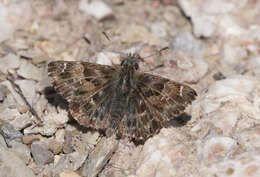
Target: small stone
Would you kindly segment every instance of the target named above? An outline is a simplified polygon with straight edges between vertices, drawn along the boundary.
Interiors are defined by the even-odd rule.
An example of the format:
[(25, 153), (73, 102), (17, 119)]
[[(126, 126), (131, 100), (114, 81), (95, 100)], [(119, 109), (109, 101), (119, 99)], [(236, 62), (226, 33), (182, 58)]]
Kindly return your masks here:
[(31, 158), (30, 151), (30, 149), (24, 144), (16, 142), (15, 142), (11, 144), (13, 145), (12, 146), (11, 151), (13, 152), (21, 159), (27, 164), (28, 164)]
[(198, 143), (197, 142), (198, 147), (197, 148), (202, 161), (207, 165), (213, 164), (222, 160), (232, 153), (233, 152), (238, 148), (237, 142), (233, 139), (228, 137), (212, 137), (202, 144)]
[(10, 147), (13, 145), (11, 145), (13, 141), (22, 142), (22, 136), (23, 136), (21, 132), (15, 129), (11, 124), (7, 123), (5, 124), (3, 124), (0, 128), (0, 133), (4, 138), (8, 146)]
[(60, 159), (55, 166), (55, 172), (58, 173), (59, 173), (64, 170), (72, 170), (74, 171), (80, 168), (84, 162), (88, 155), (87, 153), (83, 154), (82, 154), (78, 152), (72, 152), (74, 153), (66, 154), (60, 158)]
[(22, 130), (32, 123), (32, 120), (30, 115), (28, 114), (30, 113), (25, 113), (21, 115), (20, 115), (11, 121), (10, 120), (10, 124), (14, 126), (15, 128), (16, 129), (20, 131), (21, 130)]
[(224, 158), (226, 159), (217, 163), (213, 163), (210, 167), (208, 166), (203, 166), (200, 170), (200, 175), (203, 176), (216, 176), (227, 177), (231, 176), (242, 177), (258, 177), (260, 174), (260, 166), (259, 153), (260, 153), (259, 149), (257, 150), (251, 151), (236, 155), (237, 156), (232, 156), (232, 158)]
[(48, 103), (48, 101), (45, 97), (45, 95), (40, 95), (42, 96), (39, 96), (36, 102), (33, 107), (35, 111), (36, 111), (38, 116), (40, 117), (44, 116), (44, 109), (45, 111)]
[[(58, 128), (61, 128), (65, 126), (69, 118), (68, 117), (68, 113), (66, 110), (62, 110), (58, 112), (60, 113), (54, 112), (49, 112), (48, 114), (44, 115), (42, 119), (43, 121), (43, 126), (39, 127), (31, 126), (33, 127), (29, 127), (25, 129), (24, 130), (24, 134), (36, 134), (40, 133), (42, 135), (49, 136), (54, 135)], [(53, 111), (55, 111), (54, 109)]]
[(36, 97), (36, 95), (35, 86), (36, 82), (31, 80), (16, 80), (15, 83), (16, 84), (19, 86), (22, 92), (22, 93), (26, 99), (28, 103), (32, 106), (34, 105), (34, 101)]
[[(22, 26), (26, 23), (27, 23), (30, 18), (32, 14), (32, 8), (30, 3), (25, 1), (17, 3), (12, 1), (13, 2), (5, 3), (1, 2), (0, 7), (0, 13), (1, 11), (0, 19), (1, 23), (0, 24), (1, 33), (0, 34), (0, 43), (5, 42), (3, 41), (8, 41), (15, 36), (13, 34), (17, 29), (21, 29)], [(14, 43), (17, 41), (15, 40), (16, 41), (12, 43)]]
[(54, 161), (54, 156), (52, 152), (48, 150), (48, 148), (46, 144), (44, 143), (33, 143), (31, 146), (31, 150), (33, 158), (35, 161), (37, 165), (41, 166), (46, 164), (51, 163)]
[(4, 102), (3, 101), (5, 98), (7, 93), (7, 89), (8, 90), (6, 86), (2, 85), (0, 85), (0, 102)]
[(68, 112), (64, 110), (62, 110), (58, 113), (54, 112), (48, 114), (43, 117), (44, 122), (43, 131), (42, 129), (41, 134), (49, 136), (54, 134), (58, 128), (64, 127), (64, 126), (67, 122), (69, 120), (68, 116)]
[(3, 121), (8, 122), (6, 121), (11, 121), (15, 119), (20, 117), (21, 116), (18, 110), (14, 108), (15, 109), (10, 108), (6, 107), (8, 108), (4, 108), (3, 111), (0, 111), (0, 120)]
[(58, 129), (55, 134), (55, 140), (61, 143), (64, 143), (64, 138), (65, 140), (64, 136), (65, 138), (65, 130), (63, 129)]
[(82, 169), (81, 174), (82, 176), (95, 177), (97, 176), (100, 171), (100, 170), (104, 168), (104, 166), (111, 157), (113, 153), (116, 149), (118, 146), (118, 142), (114, 136), (113, 136), (109, 138), (102, 138), (91, 153), (89, 155)]
[(90, 1), (80, 0), (79, 5), (79, 9), (84, 12), (88, 14), (92, 15), (99, 20), (102, 20), (113, 16), (113, 13), (110, 7), (106, 5), (103, 1)]
[(0, 146), (4, 148), (7, 148), (7, 145), (3, 136), (0, 134)]
[(43, 137), (40, 135), (28, 134), (30, 135), (24, 135), (22, 138), (24, 144), (31, 144), (35, 141), (38, 141), (42, 139)]
[(260, 55), (256, 55), (258, 56), (251, 57), (247, 65), (247, 70), (252, 71), (256, 77), (257, 78), (259, 79), (260, 77)]
[(41, 78), (37, 84), (36, 85), (36, 91), (42, 93), (44, 93), (46, 90), (45, 89), (50, 86), (51, 86), (51, 82), (49, 76), (48, 78), (47, 70), (46, 72), (42, 71), (41, 72)]
[(169, 50), (163, 55), (164, 61), (164, 67), (159, 68), (155, 71), (160, 72), (160, 76), (161, 75), (180, 82), (188, 82), (193, 83), (197, 82), (207, 74), (208, 69), (208, 65), (204, 60), (203, 58), (198, 57), (194, 56), (190, 56), (190, 55), (180, 50), (177, 51)]
[(7, 74), (9, 69), (15, 69), (19, 67), (20, 63), (20, 58), (18, 56), (11, 53), (9, 53), (9, 54), (5, 56), (2, 59), (1, 57), (0, 67), (0, 71), (5, 74)]
[(10, 92), (12, 96), (15, 100), (18, 105), (26, 105), (25, 101), (24, 100), (16, 91), (10, 82), (11, 81), (6, 80), (6, 81), (1, 82), (1, 85), (3, 85), (7, 87)]
[(36, 170), (39, 170), (33, 173), (37, 174), (37, 177), (57, 177), (53, 175), (53, 164), (48, 164), (42, 167), (37, 166), (36, 168), (39, 168)]
[(132, 163), (136, 163), (136, 171), (135, 173), (138, 177), (153, 176), (169, 177), (176, 176), (180, 177), (187, 176), (191, 174), (194, 176), (200, 176), (198, 170), (199, 166), (199, 162), (195, 152), (196, 150), (193, 143), (189, 142), (189, 138), (183, 131), (172, 128), (167, 129), (163, 128), (158, 135), (153, 137), (146, 141), (143, 147), (141, 152), (137, 158), (138, 159), (137, 163), (132, 160)]
[(155, 22), (157, 23), (153, 23), (151, 26), (152, 33), (158, 37), (159, 38), (163, 38), (167, 36), (167, 23), (165, 22)]
[[(116, 176), (120, 177), (121, 176), (125, 176), (130, 177), (130, 174), (135, 174), (136, 172), (136, 161), (141, 155), (140, 153), (143, 147), (144, 146), (136, 146), (133, 142), (129, 142), (129, 140), (125, 139), (121, 140), (120, 139), (118, 147), (109, 161), (105, 166), (103, 170), (98, 174), (98, 177)], [(110, 166), (114, 166), (118, 168), (123, 170), (115, 170)]]
[(72, 141), (72, 132), (70, 131), (65, 131), (65, 134), (64, 139), (65, 139), (63, 147), (63, 152), (66, 154), (73, 152), (73, 148), (71, 143)]
[(108, 65), (112, 65), (112, 62), (111, 61), (105, 53), (101, 52), (99, 54), (98, 52), (97, 59), (97, 64)]
[(17, 107), (18, 111), (22, 114), (25, 113), (30, 110), (30, 107), (26, 105), (20, 105)]
[(172, 46), (174, 50), (180, 50), (184, 52), (185, 53), (187, 53), (192, 56), (203, 56), (204, 52), (204, 49), (202, 44), (199, 40), (195, 39), (193, 35), (191, 33), (187, 32), (181, 32), (183, 33), (178, 33), (175, 37), (172, 43)]
[(59, 174), (59, 177), (81, 177), (81, 176), (74, 172), (69, 170), (66, 170), (64, 171)]
[(43, 74), (40, 69), (35, 66), (27, 61), (25, 60), (21, 60), (21, 64), (17, 72), (17, 74), (21, 76), (26, 79), (32, 79), (30, 80), (40, 81)]
[(94, 147), (96, 144), (99, 137), (100, 136), (98, 132), (86, 132), (88, 133), (84, 133), (82, 136), (83, 142), (84, 143), (86, 144), (88, 149), (94, 148)]
[(62, 147), (63, 147), (62, 143), (59, 142), (55, 140), (51, 140), (48, 145), (48, 147), (54, 154), (58, 154), (62, 151)]
[(221, 72), (218, 72), (214, 74), (213, 77), (216, 81), (218, 80), (222, 80), (226, 78)]
[(252, 127), (248, 129), (243, 130), (242, 132), (238, 132), (236, 136), (239, 138), (239, 142), (245, 146), (248, 150), (249, 151), (253, 150), (258, 149), (260, 148), (260, 126), (256, 126), (258, 127)]
[(11, 151), (4, 148), (0, 148), (0, 177), (35, 177), (35, 176), (32, 170), (26, 166), (25, 162), (18, 157), (17, 157), (15, 153)]
[(142, 42), (147, 43), (151, 45), (159, 44), (160, 42), (159, 38), (156, 36), (145, 27), (140, 25), (136, 25), (132, 24), (133, 25), (128, 25), (127, 27), (123, 27), (122, 31), (123, 31), (121, 35), (121, 41), (128, 43), (133, 43)]
[[(244, 130), (242, 129), (252, 128), (252, 124), (257, 124), (257, 120), (259, 117), (260, 110), (259, 105), (260, 96), (259, 93), (259, 82), (256, 78), (252, 77), (237, 75), (239, 76), (234, 76), (225, 79), (217, 81), (208, 88), (206, 92), (201, 95), (203, 99), (199, 100), (193, 104), (192, 109), (194, 113), (200, 112), (200, 115), (192, 115), (193, 118), (199, 117), (203, 117), (204, 122), (211, 122), (215, 127), (220, 128), (223, 134), (227, 136), (233, 134), (234, 127), (236, 129)], [(251, 117), (249, 119), (245, 117)], [(243, 119), (240, 118), (243, 117)]]
[(102, 52), (105, 54), (103, 55), (106, 55), (112, 63), (113, 64), (117, 64), (118, 66), (121, 62), (120, 58), (120, 54), (118, 53), (106, 51)]

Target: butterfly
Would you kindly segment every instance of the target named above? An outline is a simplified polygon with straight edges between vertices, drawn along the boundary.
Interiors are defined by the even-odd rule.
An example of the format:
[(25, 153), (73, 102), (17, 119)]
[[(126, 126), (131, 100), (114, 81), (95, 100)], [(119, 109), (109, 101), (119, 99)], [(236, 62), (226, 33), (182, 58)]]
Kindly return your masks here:
[(98, 130), (102, 130), (108, 137), (114, 135), (118, 137), (139, 140), (145, 140), (158, 133), (163, 126), (164, 128), (164, 123), (173, 119), (183, 113), (186, 106), (190, 104), (197, 96), (196, 91), (187, 85), (180, 83), (158, 76), (147, 73), (143, 73), (139, 71), (139, 63), (142, 59), (139, 54), (128, 54), (123, 59), (120, 65), (110, 66), (91, 63), (87, 62), (69, 61), (53, 61), (48, 64), (48, 75), (52, 80), (55, 90), (65, 98), (69, 104), (69, 109), (72, 116), (80, 125)]

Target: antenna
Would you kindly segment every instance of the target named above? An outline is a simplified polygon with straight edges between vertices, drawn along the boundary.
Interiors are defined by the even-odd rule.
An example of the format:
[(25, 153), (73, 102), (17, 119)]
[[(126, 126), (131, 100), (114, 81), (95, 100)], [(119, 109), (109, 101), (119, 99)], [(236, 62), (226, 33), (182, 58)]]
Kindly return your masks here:
[(150, 55), (143, 57), (142, 58), (142, 59), (152, 57), (150, 56), (154, 56), (158, 54), (158, 52), (160, 56), (162, 53), (162, 51), (169, 49), (168, 45), (167, 47), (164, 47), (162, 48), (158, 51)]
[(106, 38), (107, 40), (111, 41), (109, 37), (105, 31), (102, 32), (102, 33)]

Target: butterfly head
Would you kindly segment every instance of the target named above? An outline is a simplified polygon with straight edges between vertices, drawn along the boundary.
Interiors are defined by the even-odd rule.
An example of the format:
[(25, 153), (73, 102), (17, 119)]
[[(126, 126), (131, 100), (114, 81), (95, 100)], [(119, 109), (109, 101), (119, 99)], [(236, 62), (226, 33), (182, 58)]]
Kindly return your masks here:
[(136, 53), (133, 54), (129, 53), (131, 54), (127, 54), (127, 56), (122, 60), (121, 64), (120, 64), (123, 70), (138, 70), (139, 68), (139, 64), (138, 66), (139, 61), (143, 61), (143, 60), (140, 56), (140, 55)]

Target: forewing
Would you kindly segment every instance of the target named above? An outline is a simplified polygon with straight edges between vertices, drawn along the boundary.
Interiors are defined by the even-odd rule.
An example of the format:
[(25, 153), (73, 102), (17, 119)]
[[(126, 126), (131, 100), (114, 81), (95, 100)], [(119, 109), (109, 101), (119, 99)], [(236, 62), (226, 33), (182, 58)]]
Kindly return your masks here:
[(171, 81), (168, 79), (153, 75), (145, 73), (137, 73), (136, 84), (136, 91), (135, 96), (129, 99), (128, 112), (120, 124), (119, 131), (122, 136), (129, 137), (135, 137), (135, 139), (146, 139), (150, 137), (159, 132), (159, 130), (163, 127), (163, 123), (164, 123), (180, 115), (184, 111), (185, 107), (193, 101), (197, 95), (195, 91), (191, 87), (177, 82)]
[(153, 109), (157, 110), (160, 113), (164, 115), (164, 116), (157, 118), (159, 120), (163, 119), (164, 120), (169, 120), (173, 118), (174, 117), (178, 116), (183, 112), (187, 105), (191, 103), (195, 98), (197, 95), (196, 91), (194, 90), (190, 87), (184, 84), (172, 81), (168, 79), (162, 77), (149, 74), (145, 73), (138, 75), (137, 83), (137, 87), (141, 90), (141, 92), (148, 102), (149, 102)]
[(106, 128), (107, 124), (107, 118), (110, 116), (106, 113), (110, 110), (109, 106), (111, 101), (110, 96), (112, 90), (111, 85), (113, 85), (113, 79), (116, 79), (117, 75), (117, 71), (115, 67), (104, 65), (99, 65), (86, 62), (60, 61), (55, 61), (48, 64), (48, 74), (51, 78), (54, 84), (55, 89), (69, 102), (70, 111), (72, 115), (81, 125), (98, 129)]

